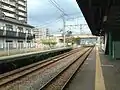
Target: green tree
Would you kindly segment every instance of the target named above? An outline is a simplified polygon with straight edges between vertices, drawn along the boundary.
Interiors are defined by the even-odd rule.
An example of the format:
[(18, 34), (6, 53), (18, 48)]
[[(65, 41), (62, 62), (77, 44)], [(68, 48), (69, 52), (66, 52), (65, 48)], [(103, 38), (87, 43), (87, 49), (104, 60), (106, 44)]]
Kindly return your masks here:
[(54, 39), (43, 39), (41, 40), (42, 44), (47, 45), (51, 48), (55, 46), (57, 43)]
[(80, 37), (75, 37), (77, 38), (73, 37), (67, 37), (66, 40), (67, 46), (69, 42), (70, 43), (72, 44), (70, 45), (74, 45), (76, 42), (76, 44), (80, 41)]
[(80, 37), (75, 37), (77, 38), (73, 38), (73, 42), (77, 44), (80, 40)]

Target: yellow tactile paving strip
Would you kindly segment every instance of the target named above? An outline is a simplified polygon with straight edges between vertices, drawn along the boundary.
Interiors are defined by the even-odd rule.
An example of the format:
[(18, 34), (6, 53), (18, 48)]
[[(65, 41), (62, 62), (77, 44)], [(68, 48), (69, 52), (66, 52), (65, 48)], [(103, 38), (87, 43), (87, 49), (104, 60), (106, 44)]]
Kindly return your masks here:
[(106, 90), (105, 87), (104, 79), (101, 66), (100, 58), (99, 54), (98, 47), (96, 47), (96, 67), (95, 80), (95, 90)]

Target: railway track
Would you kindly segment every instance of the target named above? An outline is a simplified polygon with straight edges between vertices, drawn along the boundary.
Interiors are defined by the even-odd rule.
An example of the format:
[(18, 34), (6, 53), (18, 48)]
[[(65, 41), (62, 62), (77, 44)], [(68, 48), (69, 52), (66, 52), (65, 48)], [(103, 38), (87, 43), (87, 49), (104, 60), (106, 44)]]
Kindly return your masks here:
[(13, 71), (0, 75), (0, 87), (2, 87), (10, 83), (15, 81), (16, 80), (21, 78), (27, 75), (40, 69), (44, 68), (49, 65), (53, 63), (57, 62), (62, 59), (67, 57), (83, 49), (83, 48), (79, 49), (76, 49), (66, 53), (53, 57), (55, 58), (48, 59), (44, 61), (35, 63), (27, 66), (25, 67), (23, 67), (19, 69), (17, 69)]
[(70, 80), (74, 75), (77, 71), (82, 65), (86, 59), (88, 55), (89, 55), (92, 50), (92, 48), (89, 49), (79, 56), (77, 59), (67, 66), (66, 66), (64, 70), (60, 71), (57, 75), (52, 78), (45, 84), (40, 88), (38, 89), (41, 90), (63, 90)]

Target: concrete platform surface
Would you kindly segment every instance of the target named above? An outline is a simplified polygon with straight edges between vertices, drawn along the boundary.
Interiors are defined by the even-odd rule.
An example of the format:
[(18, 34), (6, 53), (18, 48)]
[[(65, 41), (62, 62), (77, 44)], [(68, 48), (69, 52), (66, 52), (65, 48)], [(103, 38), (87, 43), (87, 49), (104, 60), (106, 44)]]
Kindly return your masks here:
[(87, 59), (82, 67), (78, 71), (67, 86), (66, 86), (65, 90), (120, 90), (120, 60), (113, 60), (109, 59), (109, 57), (105, 55), (104, 55), (103, 51), (99, 51), (94, 49)]
[(83, 68), (80, 68), (74, 77), (70, 82), (66, 88), (64, 89), (67, 90), (94, 90), (95, 86), (95, 71), (96, 57), (95, 49), (94, 49), (91, 54), (90, 54), (82, 67)]
[(65, 50), (66, 48), (66, 50), (72, 48), (70, 47), (62, 47), (64, 48), (59, 48), (47, 50), (42, 51), (40, 50), (34, 52), (24, 53), (13, 55), (0, 57), (0, 63), (12, 60), (13, 59), (22, 58), (35, 55), (36, 56), (38, 54), (44, 53), (48, 52), (46, 53), (50, 52), (55, 51)]
[(103, 52), (100, 52), (101, 64), (103, 74), (104, 78), (104, 82), (105, 84), (106, 90), (120, 90), (120, 60), (112, 60), (107, 56), (104, 55)]

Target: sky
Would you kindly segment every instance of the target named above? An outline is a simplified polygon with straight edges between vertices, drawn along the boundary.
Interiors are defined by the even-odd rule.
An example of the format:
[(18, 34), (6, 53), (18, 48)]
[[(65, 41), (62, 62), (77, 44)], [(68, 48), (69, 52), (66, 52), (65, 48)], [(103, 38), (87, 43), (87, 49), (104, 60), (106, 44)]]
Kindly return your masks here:
[[(65, 14), (68, 14), (66, 15), (68, 16), (64, 15), (65, 21), (65, 25), (69, 25), (72, 24), (70, 25), (82, 24), (86, 24), (86, 22), (76, 2), (76, 0), (27, 0), (28, 17), (28, 24), (38, 27), (43, 28), (49, 28), (50, 32), (53, 33), (60, 33), (60, 31), (63, 27), (63, 16), (62, 18), (63, 13), (59, 9), (54, 6), (52, 2), (55, 1), (57, 4), (58, 7), (63, 10)], [(67, 27), (64, 29), (69, 30), (70, 30), (74, 33), (78, 33), (79, 32), (80, 34), (80, 30), (79, 27)], [(90, 29), (89, 31), (88, 26), (83, 26), (83, 30), (81, 30), (89, 34), (90, 33)]]

